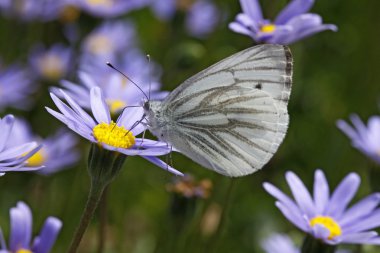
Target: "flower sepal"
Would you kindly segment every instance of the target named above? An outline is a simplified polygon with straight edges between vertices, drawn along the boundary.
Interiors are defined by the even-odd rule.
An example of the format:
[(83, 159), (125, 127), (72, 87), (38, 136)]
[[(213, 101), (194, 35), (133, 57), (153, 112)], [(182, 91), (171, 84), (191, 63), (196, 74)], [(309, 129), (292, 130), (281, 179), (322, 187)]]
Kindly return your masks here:
[(323, 243), (323, 241), (314, 237), (311, 235), (306, 235), (306, 236), (303, 242), (301, 250), (301, 253), (335, 253), (336, 251), (336, 246), (334, 245), (330, 245)]
[(127, 156), (121, 153), (113, 151), (108, 150), (104, 148), (98, 144), (92, 144), (89, 154), (88, 161), (88, 169), (92, 182), (98, 185), (106, 186), (115, 178), (121, 169)]

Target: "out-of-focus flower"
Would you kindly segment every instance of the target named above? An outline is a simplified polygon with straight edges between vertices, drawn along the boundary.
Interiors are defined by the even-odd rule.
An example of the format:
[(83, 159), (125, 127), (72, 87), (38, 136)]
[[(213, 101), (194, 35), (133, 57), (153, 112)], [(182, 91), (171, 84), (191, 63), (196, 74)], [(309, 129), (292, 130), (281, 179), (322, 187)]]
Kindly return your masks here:
[(7, 115), (0, 120), (0, 175), (4, 175), (5, 172), (14, 171), (29, 171), (36, 170), (41, 168), (41, 166), (28, 166), (27, 161), (30, 157), (34, 155), (41, 148), (36, 142), (20, 143), (17, 145), (10, 148), (7, 147), (8, 143), (12, 141), (10, 138), (12, 135), (13, 127), (15, 119), (14, 119), (13, 115)]
[(109, 108), (99, 87), (95, 87), (90, 90), (91, 108), (94, 118), (88, 114), (69, 96), (62, 90), (60, 90), (62, 96), (64, 97), (68, 104), (63, 103), (55, 94), (51, 93), (51, 97), (61, 113), (59, 113), (47, 107), (48, 112), (50, 113), (74, 131), (91, 142), (99, 145), (104, 149), (120, 153), (129, 156), (138, 155), (166, 170), (177, 175), (184, 175), (156, 157), (167, 154), (172, 150), (170, 146), (163, 142), (146, 139), (136, 138), (135, 136), (139, 134), (145, 130), (145, 126), (142, 124), (143, 110), (141, 107), (137, 107), (125, 109), (122, 114), (118, 117), (116, 123), (111, 120)]
[[(264, 249), (266, 253), (301, 253), (300, 249), (296, 247), (290, 237), (285, 234), (274, 234), (264, 240), (261, 245), (263, 249)], [(336, 253), (349, 253), (349, 251), (345, 250), (337, 250)]]
[(35, 83), (28, 70), (27, 70), (15, 65), (5, 68), (0, 68), (0, 111), (7, 107), (12, 107), (25, 110), (29, 109), (32, 102), (31, 94), (36, 91), (37, 87), (39, 87)]
[(268, 253), (300, 253), (300, 250), (295, 246), (293, 242), (289, 237), (289, 236), (282, 234), (274, 234), (267, 238), (262, 242), (261, 247)]
[(0, 228), (0, 253), (49, 253), (53, 247), (62, 226), (62, 222), (58, 219), (54, 217), (48, 217), (45, 222), (39, 235), (31, 242), (32, 234), (32, 214), (30, 208), (25, 203), (21, 201), (17, 203), (17, 206), (10, 209), (10, 229), (9, 248), (5, 243), (2, 233)]
[(243, 12), (237, 15), (236, 20), (229, 25), (230, 29), (236, 32), (249, 36), (257, 42), (262, 43), (282, 44), (287, 45), (319, 32), (327, 30), (337, 31), (337, 26), (330, 24), (322, 24), (322, 19), (319, 15), (311, 13), (307, 13), (314, 4), (314, 0), (293, 0), (284, 8), (273, 22), (267, 19), (264, 19), (258, 0), (240, 0), (241, 5)]
[(75, 84), (68, 81), (62, 81), (61, 84), (68, 94), (76, 100), (83, 107), (90, 109), (89, 93), (91, 88), (98, 86), (103, 90), (104, 96), (112, 114), (118, 113), (127, 106), (139, 105), (144, 97), (144, 93), (152, 99), (157, 100), (161, 100), (167, 96), (168, 92), (159, 91), (161, 86), (158, 81), (160, 74), (159, 66), (152, 62), (148, 63), (146, 59), (139, 51), (131, 50), (124, 56), (123, 63), (117, 67), (139, 86), (142, 89), (140, 90), (130, 81), (119, 73), (104, 64), (98, 64), (90, 63), (80, 66), (84, 72), (79, 72), (79, 78), (82, 85)]
[(30, 56), (30, 62), (32, 67), (37, 73), (41, 78), (51, 81), (56, 81), (66, 76), (70, 69), (71, 65), (71, 60), (72, 54), (71, 49), (60, 44), (57, 44), (48, 49), (45, 49), (40, 46), (34, 49)]
[(10, 138), (10, 142), (6, 146), (10, 148), (26, 142), (35, 141), (42, 144), (42, 148), (27, 160), (27, 166), (32, 167), (43, 166), (45, 167), (37, 171), (39, 174), (49, 175), (71, 166), (79, 159), (80, 155), (74, 147), (77, 145), (77, 140), (73, 134), (64, 129), (60, 129), (53, 135), (44, 139), (34, 135), (29, 125), (26, 121), (16, 118)]
[(158, 0), (160, 1), (155, 0), (151, 0), (150, 6), (157, 18), (161, 19), (162, 20), (167, 20), (173, 17), (175, 13), (177, 8), (176, 5), (176, 0)]
[(357, 115), (351, 115), (350, 119), (354, 127), (351, 127), (349, 124), (342, 120), (338, 120), (337, 123), (338, 128), (344, 132), (352, 141), (352, 146), (356, 148), (376, 162), (380, 164), (380, 116), (375, 116), (371, 117), (368, 122), (367, 128)]
[(35, 20), (43, 22), (54, 20), (60, 17), (63, 11), (68, 4), (72, 4), (75, 0), (62, 0), (58, 1), (54, 0), (2, 0), (0, 3), (0, 9), (3, 15), (7, 17), (14, 18), (24, 21), (35, 21)]
[(134, 27), (131, 22), (121, 21), (107, 21), (102, 24), (89, 34), (85, 39), (82, 45), (82, 50), (83, 54), (81, 62), (86, 62), (97, 61), (103, 64), (108, 61), (113, 62), (117, 56), (125, 52), (129, 48), (135, 44), (135, 31)]
[(79, 0), (78, 2), (82, 10), (87, 13), (94, 16), (104, 18), (116, 17), (127, 13), (133, 10), (138, 9), (143, 7), (147, 4), (148, 0), (91, 0)]
[(186, 27), (188, 32), (192, 35), (196, 37), (202, 38), (206, 36), (214, 30), (217, 25), (220, 18), (220, 14), (218, 8), (211, 2), (207, 0), (199, 0), (193, 4), (187, 14), (186, 19)]
[(204, 179), (198, 182), (197, 183), (193, 177), (189, 175), (185, 175), (184, 177), (179, 178), (175, 178), (173, 183), (168, 184), (166, 188), (167, 188), (168, 191), (173, 192), (187, 198), (208, 198), (210, 194), (210, 192), (212, 188), (212, 183), (209, 179)]
[(357, 244), (380, 244), (380, 239), (376, 231), (368, 231), (380, 226), (380, 209), (376, 209), (380, 202), (380, 193), (373, 193), (349, 208), (347, 207), (357, 191), (360, 184), (360, 177), (355, 173), (351, 173), (346, 176), (330, 196), (329, 187), (324, 174), (321, 170), (316, 170), (315, 174), (313, 199), (307, 189), (300, 179), (292, 172), (286, 172), (286, 178), (294, 198), (294, 201), (270, 183), (264, 183), (264, 187), (266, 191), (277, 199), (276, 205), (287, 219), (300, 229), (305, 232), (327, 244), (334, 245), (342, 243)]

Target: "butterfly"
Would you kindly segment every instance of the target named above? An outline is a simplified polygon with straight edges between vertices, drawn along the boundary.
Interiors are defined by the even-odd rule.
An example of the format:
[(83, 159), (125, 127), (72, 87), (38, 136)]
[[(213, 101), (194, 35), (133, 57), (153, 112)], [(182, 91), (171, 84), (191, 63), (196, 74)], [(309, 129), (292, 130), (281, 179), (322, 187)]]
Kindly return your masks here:
[(231, 56), (213, 65), (190, 78), (184, 82), (173, 91), (162, 101), (146, 101), (143, 106), (148, 128), (151, 132), (161, 140), (167, 142), (186, 156), (205, 167), (227, 176), (236, 177), (250, 174), (262, 168), (271, 158), (277, 150), (284, 138), (288, 127), (289, 117), (287, 110), (287, 106), (290, 95), (292, 82), (292, 56), (288, 46), (264, 44), (246, 49)]

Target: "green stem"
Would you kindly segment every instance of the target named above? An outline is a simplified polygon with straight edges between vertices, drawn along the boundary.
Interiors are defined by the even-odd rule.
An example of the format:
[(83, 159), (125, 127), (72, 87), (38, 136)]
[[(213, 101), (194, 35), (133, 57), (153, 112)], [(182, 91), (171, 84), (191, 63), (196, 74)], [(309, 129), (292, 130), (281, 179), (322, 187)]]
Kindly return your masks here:
[(231, 178), (229, 184), (226, 195), (222, 210), (220, 221), (219, 225), (215, 234), (211, 240), (211, 247), (207, 247), (207, 248), (211, 248), (211, 250), (206, 249), (205, 252), (217, 252), (219, 242), (225, 229), (226, 225), (227, 216), (229, 208), (230, 203), (232, 198), (232, 192), (235, 180), (234, 178)]
[(83, 236), (92, 218), (100, 200), (105, 187), (105, 185), (92, 181), (90, 190), (87, 202), (80, 221), (79, 225), (76, 230), (68, 251), (68, 253), (76, 253)]
[(99, 223), (98, 244), (97, 253), (102, 253), (104, 252), (106, 237), (107, 217), (107, 202), (108, 190), (109, 186), (107, 186), (103, 192), (100, 202), (99, 207), (99, 213), (100, 219), (99, 217), (100, 222)]
[(334, 253), (336, 250), (336, 246), (329, 245), (325, 244), (319, 239), (312, 237), (314, 236), (308, 235), (304, 238), (303, 244), (301, 249), (301, 253)]

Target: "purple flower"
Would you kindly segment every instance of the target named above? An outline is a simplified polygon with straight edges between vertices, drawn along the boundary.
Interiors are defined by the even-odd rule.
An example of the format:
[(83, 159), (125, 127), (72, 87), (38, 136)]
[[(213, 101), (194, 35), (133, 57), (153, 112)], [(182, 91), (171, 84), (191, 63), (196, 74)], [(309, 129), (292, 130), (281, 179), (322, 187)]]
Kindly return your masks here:
[(294, 244), (290, 237), (284, 234), (273, 234), (268, 238), (263, 241), (261, 245), (263, 249), (264, 249), (266, 253), (300, 253), (300, 251)]
[(83, 107), (87, 109), (91, 108), (89, 97), (91, 88), (98, 86), (102, 89), (106, 101), (112, 114), (118, 113), (127, 106), (136, 105), (140, 105), (141, 101), (144, 97), (144, 92), (147, 96), (150, 94), (151, 99), (160, 100), (167, 96), (168, 92), (159, 91), (161, 85), (158, 81), (161, 72), (159, 66), (152, 62), (148, 63), (145, 56), (137, 50), (130, 50), (124, 57), (123, 62), (118, 66), (122, 72), (127, 74), (142, 90), (140, 90), (131, 82), (119, 73), (102, 63), (102, 65), (91, 63), (80, 67), (85, 71), (78, 73), (82, 86), (68, 81), (62, 81), (61, 84), (68, 94), (76, 100)]
[(176, 0), (158, 0), (160, 1), (155, 0), (151, 0), (150, 6), (157, 18), (158, 18), (161, 20), (167, 20), (171, 19), (174, 15), (176, 11), (177, 6), (176, 5)]
[(9, 17), (16, 18), (23, 21), (32, 21), (36, 20), (44, 22), (54, 20), (60, 17), (63, 10), (68, 4), (71, 4), (72, 0), (62, 0), (58, 1), (54, 0), (16, 0), (18, 1), (10, 0), (2, 0), (0, 3), (0, 8), (4, 16)]
[(186, 28), (188, 32), (192, 35), (196, 37), (202, 38), (208, 35), (214, 30), (218, 23), (220, 17), (218, 8), (211, 2), (207, 0), (201, 0), (194, 3), (187, 14), (186, 21)]
[(113, 62), (117, 56), (124, 52), (128, 48), (135, 44), (135, 38), (136, 36), (134, 27), (131, 22), (119, 21), (108, 21), (103, 23), (88, 35), (85, 39), (82, 45), (82, 49), (83, 55), (81, 58), (82, 64), (85, 64), (89, 62), (100, 62), (103, 64), (108, 61)]
[(348, 205), (357, 191), (360, 184), (360, 177), (355, 173), (348, 174), (337, 187), (334, 192), (330, 195), (329, 186), (324, 174), (321, 170), (316, 170), (315, 175), (313, 197), (312, 197), (303, 183), (293, 172), (286, 172), (286, 179), (293, 195), (294, 201), (270, 183), (264, 183), (264, 187), (267, 192), (277, 199), (276, 205), (287, 219), (300, 229), (316, 238), (323, 240), (324, 243), (334, 245), (342, 243), (359, 244), (380, 244), (380, 239), (376, 231), (368, 231), (380, 226), (380, 208), (376, 208), (380, 202), (380, 193), (374, 193), (368, 196), (349, 208)]
[(78, 2), (82, 10), (94, 16), (104, 18), (116, 17), (127, 13), (133, 10), (138, 9), (143, 7), (147, 4), (148, 0), (79, 0)]
[[(261, 245), (263, 249), (264, 249), (266, 253), (301, 253), (300, 249), (295, 246), (293, 242), (288, 235), (284, 234), (273, 234), (268, 238), (263, 241)], [(345, 250), (337, 250), (336, 253), (349, 253), (349, 251)]]
[(80, 155), (75, 148), (77, 144), (77, 140), (73, 134), (64, 129), (60, 129), (53, 135), (44, 139), (37, 136), (33, 133), (29, 125), (25, 120), (17, 119), (14, 124), (9, 144), (6, 146), (10, 148), (26, 142), (35, 141), (42, 144), (42, 148), (27, 160), (27, 166), (32, 167), (43, 166), (45, 167), (37, 171), (39, 174), (49, 175), (66, 168), (72, 165), (80, 159)]
[(8, 149), (7, 145), (13, 140), (10, 140), (10, 136), (12, 136), (13, 127), (15, 119), (14, 119), (13, 115), (7, 115), (0, 120), (0, 175), (4, 175), (5, 172), (14, 171), (29, 171), (36, 170), (41, 168), (41, 166), (28, 166), (27, 161), (30, 157), (34, 155), (41, 147), (35, 142), (21, 143)]
[(71, 59), (72, 54), (71, 49), (60, 44), (54, 44), (50, 49), (45, 49), (41, 46), (34, 49), (30, 56), (30, 62), (33, 68), (40, 77), (46, 80), (53, 81), (57, 81), (66, 76), (70, 68), (72, 63)]
[(338, 128), (344, 132), (352, 141), (352, 146), (356, 148), (373, 160), (380, 164), (380, 116), (373, 116), (369, 119), (367, 128), (357, 115), (353, 114), (350, 118), (352, 123), (354, 127), (351, 127), (349, 124), (342, 120), (338, 120), (337, 123)]
[(292, 0), (280, 13), (277, 17), (274, 22), (264, 18), (258, 0), (240, 0), (243, 11), (244, 12), (237, 15), (236, 20), (229, 25), (230, 29), (238, 33), (244, 34), (253, 38), (256, 42), (263, 43), (282, 44), (287, 45), (319, 32), (327, 30), (337, 31), (337, 27), (335, 25), (327, 24), (322, 24), (322, 19), (319, 15), (311, 13), (307, 13), (314, 4), (314, 0)]
[(171, 147), (163, 142), (146, 139), (136, 138), (135, 136), (139, 134), (145, 130), (143, 119), (143, 109), (139, 107), (125, 109), (122, 114), (118, 117), (116, 123), (111, 120), (109, 109), (101, 90), (99, 87), (93, 87), (90, 92), (91, 110), (94, 118), (88, 114), (68, 95), (62, 90), (60, 90), (61, 94), (65, 99), (67, 104), (63, 103), (55, 94), (51, 93), (51, 97), (61, 113), (59, 113), (47, 107), (48, 112), (61, 121), (74, 131), (91, 142), (99, 145), (108, 150), (121, 153), (130, 156), (138, 155), (166, 170), (177, 175), (184, 175), (156, 157), (170, 153)]
[(25, 253), (29, 252), (38, 253), (49, 253), (51, 250), (54, 244), (62, 226), (62, 222), (58, 219), (54, 217), (48, 217), (45, 222), (39, 235), (31, 243), (32, 231), (32, 214), (30, 208), (25, 203), (21, 201), (17, 203), (17, 206), (10, 209), (10, 229), (9, 248), (5, 243), (2, 233), (0, 228), (0, 244), (1, 246), (0, 253)]
[(33, 82), (33, 78), (29, 77), (32, 75), (28, 71), (20, 67), (14, 65), (4, 69), (0, 67), (0, 111), (8, 107), (13, 107), (19, 109), (30, 109), (31, 104), (32, 100), (30, 95), (37, 89), (37, 85)]

